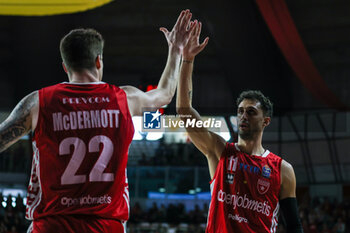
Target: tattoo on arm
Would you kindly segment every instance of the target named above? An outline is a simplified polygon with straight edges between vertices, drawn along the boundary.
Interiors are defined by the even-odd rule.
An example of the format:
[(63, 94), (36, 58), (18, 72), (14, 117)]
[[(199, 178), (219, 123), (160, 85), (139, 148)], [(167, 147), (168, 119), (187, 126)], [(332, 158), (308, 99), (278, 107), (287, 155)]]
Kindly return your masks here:
[(188, 93), (189, 97), (189, 100), (192, 101), (192, 91), (191, 89)]
[(31, 111), (34, 106), (38, 103), (38, 92), (33, 92), (21, 100), (14, 109), (6, 120), (0, 124), (0, 151), (4, 150), (14, 143), (24, 135), (28, 133), (31, 129), (32, 120), (31, 117)]

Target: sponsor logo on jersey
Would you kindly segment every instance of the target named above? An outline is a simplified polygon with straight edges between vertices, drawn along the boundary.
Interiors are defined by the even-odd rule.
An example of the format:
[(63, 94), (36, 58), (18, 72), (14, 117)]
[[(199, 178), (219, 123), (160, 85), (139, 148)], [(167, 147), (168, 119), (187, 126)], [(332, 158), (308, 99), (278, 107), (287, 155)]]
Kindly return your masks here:
[(226, 183), (233, 184), (235, 174), (231, 173), (226, 173)]
[(240, 163), (239, 168), (239, 169), (244, 171), (245, 172), (251, 173), (254, 174), (260, 174), (261, 172), (260, 168), (256, 166), (251, 165), (242, 163)]
[(271, 169), (268, 165), (264, 165), (266, 166), (262, 167), (262, 176), (266, 178), (270, 178), (271, 173)]
[(235, 172), (237, 168), (238, 162), (238, 157), (230, 156), (227, 160), (227, 170), (230, 172)]
[(91, 96), (93, 97), (82, 97), (66, 98), (62, 98), (62, 103), (65, 104), (77, 105), (78, 104), (94, 104), (105, 103), (109, 103), (110, 101), (109, 97)]
[(79, 206), (87, 205), (91, 205), (110, 204), (112, 201), (112, 197), (108, 195), (101, 196), (97, 197), (91, 197), (89, 194), (88, 196), (78, 197), (79, 198), (62, 197), (61, 200), (61, 204), (64, 206), (68, 206), (66, 207), (81, 205)]
[(239, 195), (239, 193), (235, 194), (230, 194), (225, 192), (220, 189), (218, 192), (217, 196), (217, 200), (220, 202), (224, 203), (227, 205), (232, 205), (232, 209), (240, 208), (263, 214), (267, 216), (271, 215), (271, 207), (268, 202), (269, 201), (263, 201), (265, 202), (249, 199), (245, 193), (244, 196)]
[(161, 114), (158, 109), (157, 111), (145, 111), (143, 114), (143, 128), (146, 129), (160, 129), (161, 127)]
[(266, 193), (269, 189), (270, 185), (270, 182), (267, 180), (262, 179), (258, 179), (257, 186), (258, 192), (262, 195)]
[(243, 222), (248, 223), (248, 220), (246, 218), (242, 217), (241, 218), (238, 214), (232, 215), (233, 214), (228, 214), (228, 218), (234, 220), (234, 221), (238, 221), (239, 223)]

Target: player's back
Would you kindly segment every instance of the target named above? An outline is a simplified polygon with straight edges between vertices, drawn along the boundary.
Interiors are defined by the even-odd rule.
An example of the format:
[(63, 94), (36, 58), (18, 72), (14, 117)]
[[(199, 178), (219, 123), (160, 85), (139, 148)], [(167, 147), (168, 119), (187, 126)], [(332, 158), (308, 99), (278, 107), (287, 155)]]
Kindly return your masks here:
[(105, 83), (98, 83), (80, 84), (62, 83), (39, 90), (39, 116), (33, 139), (33, 152), (32, 172), (28, 191), (26, 217), (31, 220), (41, 219), (47, 216), (70, 216), (88, 215), (106, 219), (115, 219), (122, 222), (127, 220), (129, 215), (129, 200), (126, 170), (128, 149), (133, 136), (134, 130), (125, 92), (119, 88)]

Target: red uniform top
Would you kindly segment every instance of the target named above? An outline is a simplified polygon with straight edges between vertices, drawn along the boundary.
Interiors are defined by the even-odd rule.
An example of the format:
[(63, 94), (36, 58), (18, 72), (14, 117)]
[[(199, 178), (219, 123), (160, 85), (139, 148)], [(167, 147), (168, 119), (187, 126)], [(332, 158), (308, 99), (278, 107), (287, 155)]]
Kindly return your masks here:
[(33, 157), (31, 177), (28, 189), (26, 218), (30, 220), (40, 219), (46, 216), (90, 215), (100, 218), (118, 220), (122, 222), (127, 220), (129, 216), (129, 199), (126, 169), (129, 146), (133, 137), (134, 129), (131, 116), (129, 112), (126, 95), (123, 90), (115, 86), (101, 82), (96, 83), (78, 84), (62, 83), (39, 90), (39, 112), (38, 121), (33, 140)]
[(281, 177), (280, 171), (282, 158), (266, 150), (262, 156), (249, 155), (240, 151), (236, 144), (227, 144), (225, 149), (221, 157), (211, 184), (211, 192), (212, 196), (209, 211), (206, 233), (231, 233), (235, 232), (242, 233), (253, 233), (276, 232), (278, 218), (280, 185)]

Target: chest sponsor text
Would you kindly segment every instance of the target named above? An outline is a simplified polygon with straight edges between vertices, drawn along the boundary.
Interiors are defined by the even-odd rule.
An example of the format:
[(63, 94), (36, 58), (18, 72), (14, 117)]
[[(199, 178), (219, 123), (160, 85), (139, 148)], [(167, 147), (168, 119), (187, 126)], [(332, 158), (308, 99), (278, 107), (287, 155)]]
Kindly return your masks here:
[(237, 207), (263, 214), (267, 216), (269, 216), (271, 212), (271, 207), (267, 201), (262, 202), (262, 201), (253, 200), (248, 198), (246, 194), (244, 194), (244, 196), (239, 195), (239, 193), (235, 194), (230, 194), (225, 192), (220, 189), (217, 195), (217, 200), (228, 205), (232, 205), (233, 209), (236, 209)]

